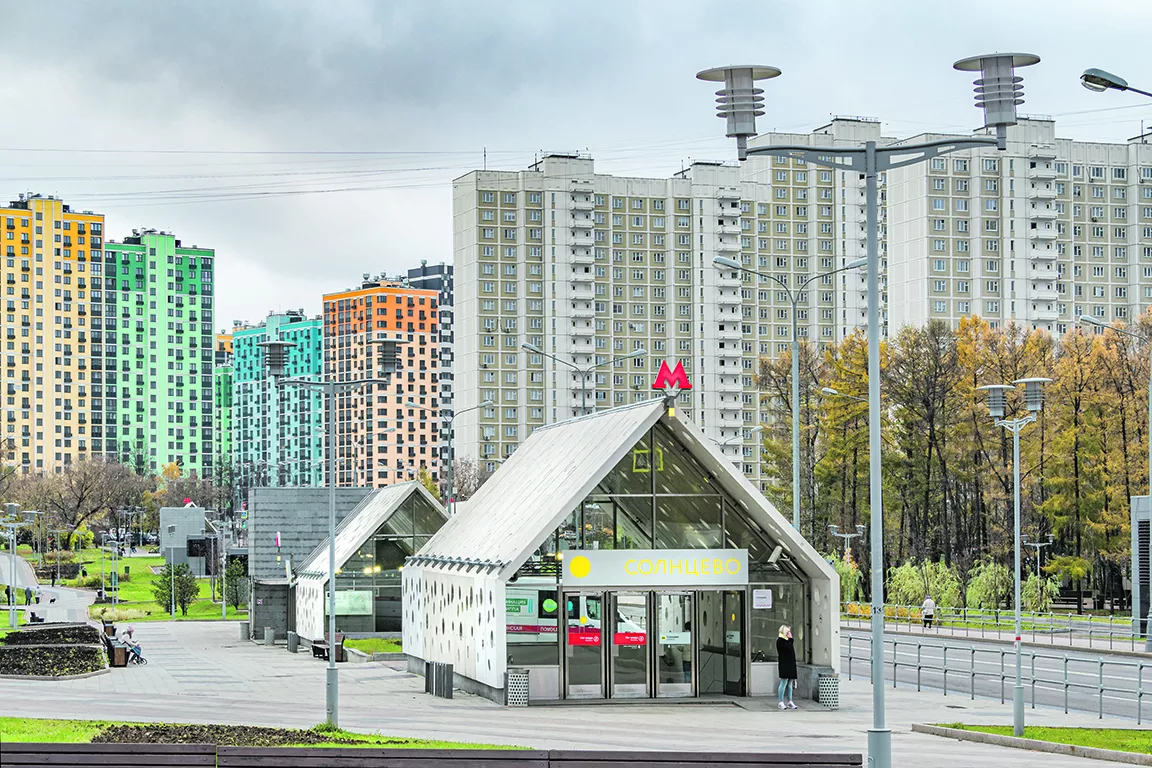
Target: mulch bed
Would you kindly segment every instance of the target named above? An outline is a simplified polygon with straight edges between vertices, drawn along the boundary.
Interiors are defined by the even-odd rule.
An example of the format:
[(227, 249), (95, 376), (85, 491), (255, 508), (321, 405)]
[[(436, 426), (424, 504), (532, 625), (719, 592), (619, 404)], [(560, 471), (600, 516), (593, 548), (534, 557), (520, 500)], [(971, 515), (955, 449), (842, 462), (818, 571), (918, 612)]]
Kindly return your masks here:
[[(355, 740), (332, 737), (316, 731), (272, 728), (252, 726), (149, 724), (111, 726), (102, 730), (92, 738), (92, 743), (204, 744), (212, 744), (220, 746), (269, 747), (296, 745), (343, 744), (359, 744)], [(404, 743), (406, 739), (396, 739), (395, 743)]]

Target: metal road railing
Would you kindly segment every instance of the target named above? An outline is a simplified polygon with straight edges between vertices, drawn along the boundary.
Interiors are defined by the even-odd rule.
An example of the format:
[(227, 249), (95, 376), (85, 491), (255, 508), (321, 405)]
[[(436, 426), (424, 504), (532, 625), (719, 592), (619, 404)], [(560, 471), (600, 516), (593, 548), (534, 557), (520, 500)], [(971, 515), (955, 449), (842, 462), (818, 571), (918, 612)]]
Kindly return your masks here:
[[(1032, 706), (1063, 707), (1064, 711), (1095, 711), (1100, 719), (1106, 715), (1136, 719), (1142, 725), (1142, 698), (1152, 692), (1144, 688), (1144, 680), (1152, 680), (1152, 661), (1032, 650), (1026, 647), (1022, 651), (1024, 663), (1022, 680)], [(892, 685), (914, 686), (918, 692), (925, 688), (958, 693), (1010, 701), (1015, 682), (1014, 647), (984, 647), (918, 639), (892, 638), (885, 640), (885, 678), (891, 677)], [(871, 636), (846, 631), (841, 642), (842, 669), (850, 680), (863, 675), (871, 680)]]
[[(1144, 650), (1145, 637), (1134, 632), (1132, 619), (1127, 616), (1096, 616), (1084, 614), (1021, 611), (1022, 637), (1031, 639), (1033, 643), (1066, 644), (1072, 648), (1078, 644), (1088, 648)], [(1014, 636), (1014, 611), (1007, 609), (936, 608), (931, 628), (924, 628), (920, 606), (885, 605), (885, 624), (944, 635), (960, 635), (983, 638), (994, 637), (994, 633), (1009, 633), (1009, 640)], [(870, 622), (871, 606), (865, 603), (848, 602), (841, 605), (841, 620), (849, 626), (866, 627)]]

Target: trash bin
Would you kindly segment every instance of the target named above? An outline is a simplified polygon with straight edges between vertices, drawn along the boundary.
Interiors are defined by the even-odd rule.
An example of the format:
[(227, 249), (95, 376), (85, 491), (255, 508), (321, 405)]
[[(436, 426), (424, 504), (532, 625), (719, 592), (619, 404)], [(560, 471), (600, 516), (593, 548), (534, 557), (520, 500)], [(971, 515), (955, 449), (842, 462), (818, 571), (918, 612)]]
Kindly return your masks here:
[(274, 644), (275, 633), (273, 627), (264, 627), (264, 645), (269, 646), (275, 645)]
[(513, 707), (527, 707), (529, 702), (529, 670), (518, 668), (514, 669), (510, 668), (507, 673), (506, 690), (506, 706)]
[(453, 698), (453, 686), (454, 676), (452, 664), (440, 662), (425, 662), (425, 691), (437, 697), (449, 699)]
[(839, 677), (836, 675), (822, 675), (818, 676), (818, 702), (825, 707), (829, 709), (839, 709)]
[(240, 639), (243, 643), (249, 641), (250, 637), (250, 627), (247, 622), (243, 622), (239, 625), (240, 629)]
[(297, 653), (298, 649), (298, 634), (292, 631), (288, 631), (286, 636), (287, 640), (287, 650), (291, 653)]

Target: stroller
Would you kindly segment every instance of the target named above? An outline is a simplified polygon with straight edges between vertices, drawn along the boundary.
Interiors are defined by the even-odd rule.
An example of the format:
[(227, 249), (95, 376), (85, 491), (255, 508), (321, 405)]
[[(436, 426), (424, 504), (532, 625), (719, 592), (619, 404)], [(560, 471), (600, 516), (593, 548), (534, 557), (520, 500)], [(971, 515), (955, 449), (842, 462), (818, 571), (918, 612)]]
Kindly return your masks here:
[(127, 642), (126, 645), (128, 652), (128, 664), (143, 665), (148, 664), (147, 659), (143, 657), (140, 644), (132, 642)]

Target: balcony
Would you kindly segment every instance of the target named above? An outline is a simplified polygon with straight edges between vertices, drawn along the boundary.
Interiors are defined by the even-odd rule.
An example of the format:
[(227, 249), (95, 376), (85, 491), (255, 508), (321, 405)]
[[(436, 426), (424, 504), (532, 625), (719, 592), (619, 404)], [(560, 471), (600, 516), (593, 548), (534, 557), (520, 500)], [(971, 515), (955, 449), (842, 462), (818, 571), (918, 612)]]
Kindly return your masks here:
[(732, 186), (721, 186), (717, 188), (715, 197), (719, 201), (729, 204), (735, 202), (738, 204), (741, 197), (739, 188)]
[(595, 317), (595, 309), (589, 304), (580, 303), (574, 305), (569, 311), (569, 315), (574, 318), (579, 318), (590, 319)]
[(721, 393), (738, 393), (742, 392), (742, 385), (738, 376), (720, 376), (718, 381), (717, 390)]
[(1048, 206), (1037, 206), (1033, 205), (1028, 208), (1028, 218), (1035, 220), (1054, 220), (1057, 216), (1057, 212), (1054, 207)]
[(594, 224), (592, 217), (587, 214), (577, 215), (573, 214), (570, 223), (571, 227), (577, 230), (589, 230), (593, 228)]
[(1050, 165), (1045, 165), (1038, 163), (1035, 166), (1028, 169), (1028, 178), (1032, 180), (1054, 180), (1057, 175), (1056, 170)]
[(1043, 161), (1046, 160), (1054, 160), (1058, 157), (1054, 146), (1046, 145), (1034, 145), (1028, 149), (1027, 157), (1031, 160)]
[(738, 342), (742, 339), (742, 333), (738, 325), (731, 324), (726, 324), (717, 331), (717, 336), (720, 340)]
[(594, 297), (593, 289), (590, 282), (581, 282), (573, 285), (570, 294), (570, 299), (578, 301), (592, 301)]
[(720, 238), (716, 246), (716, 251), (721, 254), (738, 254), (741, 249), (739, 238)]
[[(723, 306), (737, 306), (741, 304), (741, 299), (738, 291), (731, 291), (721, 290), (717, 292), (717, 304)], [(737, 314), (733, 314), (732, 317), (737, 317)]]
[(1029, 297), (1038, 301), (1057, 301), (1060, 297), (1054, 287), (1040, 286), (1032, 290)]
[(591, 249), (577, 249), (573, 248), (571, 252), (570, 257), (570, 261), (574, 264), (585, 265), (589, 265), (593, 264), (595, 260)]
[(1041, 200), (1054, 200), (1057, 196), (1056, 191), (1054, 186), (1050, 184), (1045, 184), (1035, 185), (1030, 185), (1029, 196), (1034, 199)]
[(590, 194), (583, 194), (574, 192), (570, 199), (570, 209), (578, 211), (590, 211), (594, 209), (594, 197)]
[(718, 273), (717, 284), (720, 288), (737, 289), (741, 286), (741, 281), (739, 277), (733, 277), (731, 272), (724, 271)]
[(718, 224), (717, 229), (717, 233), (721, 235), (732, 235), (739, 236), (742, 230), (738, 222), (736, 223), (726, 223)]
[(1054, 268), (1050, 268), (1050, 263), (1043, 266), (1033, 264), (1029, 270), (1027, 276), (1031, 280), (1043, 282), (1051, 282), (1065, 278)]
[(1029, 254), (1029, 258), (1033, 260), (1045, 262), (1055, 261), (1059, 255), (1056, 249), (1052, 248), (1031, 248)]
[(1059, 312), (1053, 308), (1046, 307), (1034, 309), (1031, 314), (1031, 319), (1035, 321), (1055, 321), (1059, 319)]
[(573, 337), (588, 338), (592, 337), (596, 334), (591, 324), (587, 323), (578, 323), (573, 326), (570, 332)]
[(1058, 235), (1056, 228), (1047, 228), (1037, 227), (1037, 228), (1029, 230), (1028, 235), (1029, 239), (1041, 241), (1052, 241), (1056, 239)]
[(581, 231), (575, 231), (571, 236), (569, 240), (569, 246), (576, 248), (592, 248), (594, 244), (593, 237), (590, 233)]
[(576, 341), (571, 345), (570, 350), (571, 354), (576, 355), (584, 355), (589, 356), (595, 354), (594, 344), (589, 341)]
[(721, 342), (716, 350), (716, 355), (720, 358), (724, 358), (728, 359), (735, 358), (742, 358), (744, 354), (739, 342)]
[(595, 278), (591, 271), (586, 272), (582, 270), (577, 270), (569, 277), (573, 284), (580, 284), (582, 283), (591, 284)]

